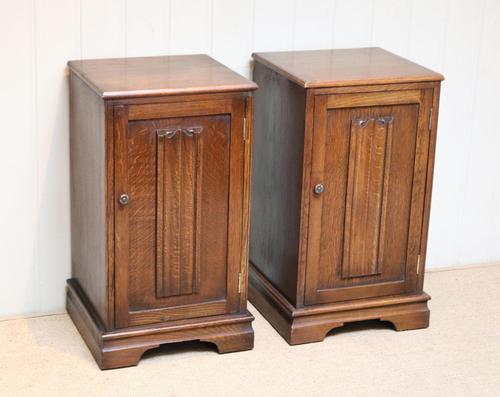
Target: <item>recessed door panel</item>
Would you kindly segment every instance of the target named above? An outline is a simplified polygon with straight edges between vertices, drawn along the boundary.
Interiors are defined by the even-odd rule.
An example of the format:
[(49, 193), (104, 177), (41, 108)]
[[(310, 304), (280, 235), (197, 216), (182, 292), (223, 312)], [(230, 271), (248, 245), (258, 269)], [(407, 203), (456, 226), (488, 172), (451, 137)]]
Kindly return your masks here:
[[(115, 266), (117, 277), (127, 281), (118, 284), (116, 294), (117, 326), (124, 326), (227, 313), (238, 309), (237, 283), (240, 264), (241, 248), (231, 236), (231, 232), (241, 239), (241, 219), (234, 209), (241, 210), (243, 203), (241, 187), (243, 172), (243, 150), (241, 130), (236, 135), (233, 129), (242, 127), (241, 123), (233, 122), (234, 113), (201, 116), (167, 117), (130, 120), (123, 117), (117, 128), (118, 149), (115, 155), (115, 189), (117, 194), (115, 236), (117, 243)], [(129, 196), (126, 204), (119, 202), (122, 194)], [(235, 112), (242, 111), (245, 107), (236, 107)]]
[(345, 203), (346, 209), (344, 224), (344, 242), (342, 264), (342, 279), (377, 275), (381, 273), (380, 259), (385, 239), (385, 220), (387, 213), (387, 194), (391, 164), (391, 157), (393, 116), (387, 116), (356, 118), (351, 118), (349, 136), (349, 147), (347, 171), (347, 182)]
[[(200, 241), (201, 215), (204, 186), (203, 187), (203, 127), (198, 126), (184, 128), (172, 127), (157, 130), (156, 153), (156, 187), (157, 191), (156, 214), (156, 268), (157, 294), (158, 298), (191, 294), (196, 293), (199, 283)], [(220, 127), (224, 137), (228, 138), (227, 120), (222, 120)], [(220, 153), (225, 154), (228, 150), (228, 142), (222, 142)], [(228, 178), (228, 172), (223, 175), (224, 187), (227, 192)]]
[(430, 95), (423, 90), (416, 103), (398, 104), (394, 94), (381, 106), (363, 106), (362, 98), (357, 98), (354, 104), (345, 98), (317, 97), (315, 113), (313, 160), (311, 179), (313, 185), (321, 183), (325, 190), (319, 194), (311, 190), (305, 303), (310, 304), (411, 292), (416, 286), (416, 264), (419, 247), (426, 160), (425, 151), (428, 143), (425, 133), (426, 123), (424, 115)]

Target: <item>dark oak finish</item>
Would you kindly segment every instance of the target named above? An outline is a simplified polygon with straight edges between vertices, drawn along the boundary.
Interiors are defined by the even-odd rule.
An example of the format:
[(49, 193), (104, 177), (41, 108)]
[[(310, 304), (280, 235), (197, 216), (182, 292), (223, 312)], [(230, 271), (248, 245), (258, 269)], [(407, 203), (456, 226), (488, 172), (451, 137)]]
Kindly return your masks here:
[(71, 183), (72, 247), (72, 277), (87, 291), (90, 301), (106, 328), (110, 327), (112, 319), (108, 314), (107, 292), (108, 276), (107, 272), (106, 207), (106, 197), (105, 140), (107, 139), (105, 123), (105, 104), (79, 79), (71, 74), (71, 93), (72, 97), (70, 111), (72, 115), (70, 129), (71, 180), (79, 183)]
[(428, 296), (422, 290), (434, 155), (439, 89), (442, 76), (378, 48), (367, 49), (307, 51), (255, 54), (254, 79), (260, 88), (255, 95), (255, 116), (253, 198), (252, 207), (250, 299), (290, 344), (321, 341), (330, 329), (351, 321), (378, 319), (392, 322), (397, 330), (427, 327), (429, 321)]
[(137, 365), (145, 351), (159, 347), (161, 344), (179, 342), (190, 340), (198, 340), (215, 344), (219, 353), (226, 353), (252, 349), (253, 345), (254, 335), (251, 325), (253, 317), (248, 311), (218, 316), (202, 317), (191, 320), (180, 320), (151, 324), (146, 326), (130, 327), (106, 332), (99, 320), (92, 311), (90, 303), (77, 283), (73, 280), (68, 280), (67, 310), (101, 369), (109, 369)]
[(69, 65), (73, 72), (89, 85), (98, 95), (104, 98), (128, 98), (202, 93), (225, 92), (240, 92), (257, 89), (254, 83), (239, 75), (203, 53), (198, 55), (186, 55), (104, 59), (70, 61)]
[(429, 322), (429, 310), (426, 303), (430, 298), (426, 293), (378, 297), (378, 298), (361, 299), (314, 306), (305, 306), (298, 308), (291, 303), (250, 263), (249, 299), (259, 311), (273, 326), (288, 343), (292, 345), (322, 341), (330, 330), (351, 322), (376, 319), (391, 322), (398, 331), (422, 328), (428, 327)]
[(273, 71), (266, 72), (265, 67), (256, 62), (254, 73), (254, 78), (260, 81), (265, 90), (255, 95), (260, 99), (255, 104), (255, 130), (260, 131), (259, 139), (254, 141), (253, 158), (252, 218), (250, 251), (252, 259), (261, 269), (265, 269), (266, 275), (273, 283), (279, 284), (282, 292), (291, 302), (295, 302), (297, 279), (297, 268), (290, 265), (298, 255), (299, 238), (301, 181), (304, 132), (303, 128), (305, 112), (305, 90)]
[[(249, 186), (251, 162), (252, 98), (249, 91), (257, 86), (205, 56), (184, 56), (71, 62), (71, 153), (73, 278), (68, 281), (67, 309), (102, 369), (137, 364), (143, 352), (164, 343), (198, 339), (215, 343), (221, 352), (251, 349), (253, 345), (252, 316), (246, 310), (248, 262)], [(163, 89), (170, 84), (176, 87), (174, 91)]]
[(440, 81), (444, 79), (442, 75), (380, 48), (374, 47), (367, 48), (327, 50), (273, 52), (252, 54), (255, 61), (262, 64), (271, 69), (276, 71), (290, 80), (305, 88), (337, 87), (410, 82)]

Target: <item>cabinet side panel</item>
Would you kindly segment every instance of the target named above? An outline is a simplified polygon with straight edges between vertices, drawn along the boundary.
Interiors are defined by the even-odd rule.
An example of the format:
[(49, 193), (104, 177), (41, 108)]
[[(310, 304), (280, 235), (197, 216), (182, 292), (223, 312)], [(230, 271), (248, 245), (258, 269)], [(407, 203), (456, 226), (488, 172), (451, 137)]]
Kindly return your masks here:
[(300, 217), (305, 108), (306, 90), (257, 62), (254, 71), (254, 81), (260, 86), (254, 95), (254, 119), (253, 168), (251, 210), (250, 260), (292, 303), (296, 303)]
[(418, 275), (417, 292), (422, 292), (424, 280), (426, 259), (429, 224), (431, 202), (435, 159), (436, 143), (436, 139), (438, 123), (440, 92), (441, 82), (436, 82), (433, 89), (432, 110), (433, 108), (430, 129), (428, 156), (426, 181), (425, 194), (421, 240), (421, 245), (420, 252), (422, 256)]
[(71, 74), (70, 112), (71, 116), (70, 121), (71, 201), (71, 222), (72, 276), (82, 288), (104, 325), (108, 327), (106, 264), (105, 247), (106, 242), (105, 225), (105, 113), (104, 102), (85, 84), (76, 75)]

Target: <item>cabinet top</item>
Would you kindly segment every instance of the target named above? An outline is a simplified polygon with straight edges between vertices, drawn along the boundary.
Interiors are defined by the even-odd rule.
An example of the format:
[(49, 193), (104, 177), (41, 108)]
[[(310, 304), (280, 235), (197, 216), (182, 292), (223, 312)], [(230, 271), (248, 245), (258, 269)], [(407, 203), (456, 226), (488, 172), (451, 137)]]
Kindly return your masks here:
[(124, 98), (216, 92), (247, 91), (256, 89), (257, 85), (206, 55), (179, 55), (175, 56), (168, 56), (125, 58), (81, 60), (68, 61), (68, 65), (71, 71), (80, 77), (98, 94), (103, 98)]
[(253, 58), (258, 62), (263, 64), (305, 88), (335, 87), (344, 86), (433, 81), (440, 81), (444, 79), (442, 75), (380, 48), (376, 47), (366, 48), (330, 50), (316, 50), (256, 53), (252, 54)]

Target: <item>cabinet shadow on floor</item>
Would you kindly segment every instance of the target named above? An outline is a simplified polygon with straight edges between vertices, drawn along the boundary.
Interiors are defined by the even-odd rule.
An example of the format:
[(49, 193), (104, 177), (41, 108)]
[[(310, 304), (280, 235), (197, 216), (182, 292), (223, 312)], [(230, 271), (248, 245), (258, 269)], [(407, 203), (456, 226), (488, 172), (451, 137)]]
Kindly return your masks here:
[(215, 344), (209, 342), (205, 342), (195, 340), (183, 342), (167, 343), (161, 345), (157, 348), (155, 348), (148, 350), (143, 354), (142, 358), (145, 362), (160, 356), (178, 355), (182, 356), (184, 354), (194, 355), (195, 354), (201, 354), (209, 352), (218, 354), (217, 348)]
[(394, 326), (391, 322), (378, 320), (365, 320), (345, 324), (341, 327), (333, 328), (327, 333), (326, 337), (348, 333), (359, 332), (370, 330), (386, 329), (387, 330), (394, 330)]

